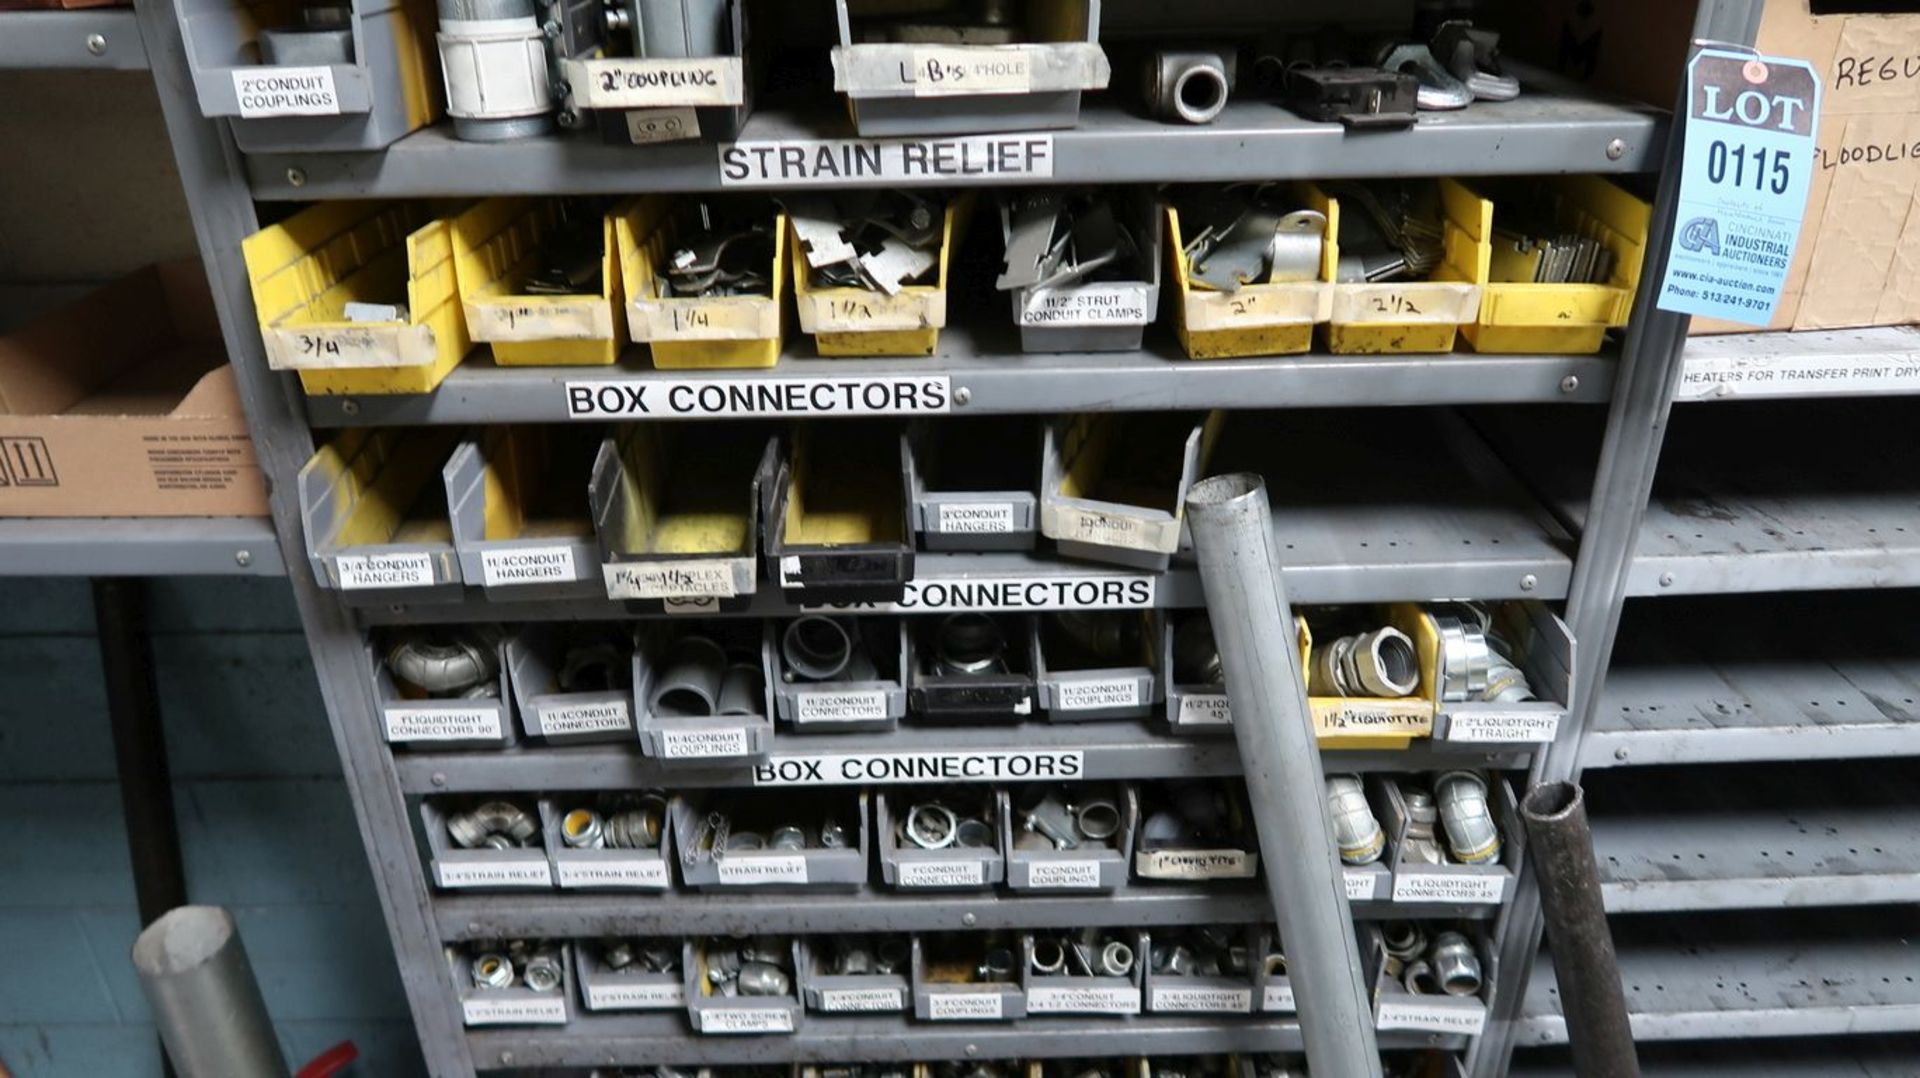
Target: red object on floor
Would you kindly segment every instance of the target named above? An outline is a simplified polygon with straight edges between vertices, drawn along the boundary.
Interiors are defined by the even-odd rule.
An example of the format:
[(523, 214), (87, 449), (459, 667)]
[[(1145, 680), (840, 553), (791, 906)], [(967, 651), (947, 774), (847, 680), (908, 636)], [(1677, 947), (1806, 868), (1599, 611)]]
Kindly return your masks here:
[(334, 1046), (302, 1067), (294, 1078), (328, 1078), (341, 1072), (358, 1059), (357, 1045), (350, 1041), (345, 1041)]

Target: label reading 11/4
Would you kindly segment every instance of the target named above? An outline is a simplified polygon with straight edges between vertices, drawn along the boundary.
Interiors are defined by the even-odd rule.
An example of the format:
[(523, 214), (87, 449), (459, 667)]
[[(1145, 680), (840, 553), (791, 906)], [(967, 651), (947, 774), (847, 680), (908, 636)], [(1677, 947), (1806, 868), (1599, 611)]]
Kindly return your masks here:
[(1771, 319), (1788, 273), (1805, 210), (1814, 161), (1814, 145), (1821, 93), (1818, 78), (1807, 61), (1708, 48), (1696, 52), (1688, 67), (1688, 114), (1674, 237), (1657, 305), (1671, 311), (1765, 326)]

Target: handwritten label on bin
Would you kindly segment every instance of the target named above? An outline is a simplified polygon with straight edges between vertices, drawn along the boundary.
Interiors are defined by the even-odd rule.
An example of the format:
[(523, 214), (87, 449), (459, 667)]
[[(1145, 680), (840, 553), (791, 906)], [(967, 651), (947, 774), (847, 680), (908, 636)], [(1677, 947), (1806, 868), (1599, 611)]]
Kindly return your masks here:
[(773, 883), (789, 883), (802, 884), (808, 882), (808, 865), (805, 855), (754, 855), (732, 854), (715, 862), (720, 883), (739, 885), (753, 885)]
[(626, 600), (701, 598), (731, 598), (737, 594), (733, 561), (715, 559), (611, 563), (602, 565), (607, 597)]
[(582, 108), (647, 109), (681, 106), (726, 107), (744, 103), (744, 64), (740, 57), (710, 57), (670, 58), (567, 59), (560, 62), (575, 104)]

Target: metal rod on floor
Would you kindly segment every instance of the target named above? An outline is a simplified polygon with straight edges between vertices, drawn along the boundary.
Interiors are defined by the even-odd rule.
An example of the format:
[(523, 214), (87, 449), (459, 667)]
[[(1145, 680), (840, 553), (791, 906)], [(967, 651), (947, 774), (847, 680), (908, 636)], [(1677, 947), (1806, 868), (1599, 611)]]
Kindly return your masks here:
[(290, 1074), (236, 925), (227, 910), (213, 906), (183, 906), (164, 914), (139, 935), (131, 954), (171, 1062), (185, 1078), (287, 1078)]
[(1257, 475), (1242, 473), (1213, 477), (1196, 484), (1188, 494), (1187, 511), (1212, 628), (1220, 653), (1236, 736), (1266, 871), (1264, 875), (1295, 984), (1298, 1010), (1309, 1065), (1322, 1078), (1379, 1078), (1382, 1070), (1351, 912), (1326, 810), (1324, 773), (1307, 703), (1293, 617), (1282, 589), (1264, 481)]
[(137, 578), (95, 578), (92, 583), (97, 632), (128, 845), (140, 917), (143, 927), (188, 899), (147, 621), (144, 581)]
[(1640, 1073), (1615, 951), (1605, 914), (1592, 839), (1581, 788), (1569, 781), (1538, 784), (1523, 798), (1521, 813), (1527, 833), (1526, 853), (1536, 877), (1575, 1073), (1580, 1078), (1639, 1078)]

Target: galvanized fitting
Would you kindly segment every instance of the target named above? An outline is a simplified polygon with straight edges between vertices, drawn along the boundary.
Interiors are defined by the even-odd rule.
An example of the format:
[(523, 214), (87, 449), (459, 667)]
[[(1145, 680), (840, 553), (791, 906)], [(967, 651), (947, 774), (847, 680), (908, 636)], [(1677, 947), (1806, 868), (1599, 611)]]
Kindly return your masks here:
[(453, 814), (446, 819), (447, 835), (462, 848), (510, 848), (525, 845), (538, 834), (539, 824), (532, 814), (509, 802), (493, 801), (481, 804), (470, 812)]
[(1280, 952), (1269, 952), (1263, 957), (1262, 968), (1264, 975), (1269, 978), (1285, 977), (1287, 973), (1287, 962), (1284, 954)]
[(1048, 937), (1040, 937), (1033, 940), (1030, 962), (1031, 969), (1035, 974), (1050, 975), (1064, 972), (1066, 961), (1066, 949), (1058, 940)]
[(648, 709), (652, 715), (672, 717), (702, 717), (716, 714), (721, 687), (728, 665), (726, 653), (720, 645), (703, 636), (688, 635), (674, 642), (667, 652), (649, 695)]
[(1482, 864), (1497, 860), (1501, 851), (1501, 837), (1492, 815), (1486, 782), (1473, 772), (1453, 771), (1441, 774), (1434, 781), (1434, 794), (1449, 848), (1455, 859), (1465, 864)]
[(968, 612), (949, 615), (940, 622), (935, 635), (935, 663), (937, 673), (944, 676), (973, 676), (1005, 672), (1007, 668), (1004, 658), (1006, 643), (998, 622), (984, 614)]
[(891, 974), (909, 967), (911, 959), (910, 944), (903, 937), (884, 937), (878, 943), (875, 950), (875, 972), (883, 974)]
[(807, 845), (806, 834), (803, 828), (795, 825), (782, 825), (772, 831), (768, 844), (769, 849), (788, 851), (805, 849)]
[(526, 961), (523, 972), (523, 980), (528, 988), (541, 992), (550, 992), (560, 989), (562, 982), (562, 966), (559, 956), (553, 952), (544, 951), (535, 954)]
[(874, 959), (872, 953), (862, 946), (855, 944), (842, 944), (834, 953), (831, 965), (832, 973), (840, 976), (867, 975), (873, 972)]
[(729, 666), (721, 682), (716, 705), (718, 714), (722, 716), (751, 716), (765, 711), (764, 692), (764, 680), (761, 667), (757, 663), (737, 662)]
[(1231, 50), (1162, 50), (1153, 55), (1147, 68), (1146, 95), (1149, 111), (1157, 119), (1195, 124), (1210, 124), (1224, 110), (1231, 93), (1235, 52)]
[(1384, 849), (1385, 835), (1366, 797), (1361, 777), (1353, 774), (1333, 774), (1326, 777), (1327, 805), (1341, 861), (1350, 865), (1370, 864), (1378, 860)]
[(611, 970), (620, 971), (633, 964), (635, 957), (632, 945), (624, 940), (610, 940), (603, 945), (601, 956), (601, 963)]
[(846, 672), (853, 656), (855, 645), (854, 634), (842, 620), (821, 615), (804, 615), (789, 623), (781, 638), (781, 654), (789, 671), (797, 677), (811, 681), (826, 681), (838, 678)]
[(1123, 977), (1131, 974), (1137, 957), (1132, 947), (1122, 941), (1110, 939), (1103, 944), (1098, 953), (1098, 959), (1095, 965), (1095, 970), (1098, 975), (1114, 977)]
[(650, 794), (636, 807), (617, 812), (607, 818), (605, 830), (606, 845), (612, 848), (633, 849), (649, 849), (658, 847), (664, 823), (664, 799)]
[(1382, 939), (1386, 954), (1391, 957), (1405, 961), (1416, 957), (1425, 950), (1427, 943), (1425, 933), (1416, 923), (1409, 921), (1391, 921), (1382, 925)]
[(1496, 653), (1493, 658), (1486, 685), (1478, 698), (1485, 702), (1513, 703), (1533, 701), (1536, 697), (1524, 672), (1512, 663)]
[(1102, 799), (1093, 799), (1077, 807), (1074, 812), (1074, 824), (1079, 836), (1092, 841), (1104, 841), (1115, 836), (1121, 830), (1122, 820), (1119, 808), (1113, 801)]
[(957, 836), (957, 818), (951, 810), (938, 802), (923, 802), (910, 807), (904, 823), (904, 834), (909, 842), (921, 849), (944, 849), (954, 844)]
[(1010, 980), (1016, 968), (1015, 955), (1011, 949), (1000, 944), (985, 949), (978, 973), (983, 980)]
[(791, 991), (791, 979), (785, 970), (774, 964), (762, 961), (750, 961), (742, 964), (738, 972), (736, 982), (740, 996), (785, 996)]
[(1218, 647), (1213, 635), (1210, 619), (1203, 613), (1190, 616), (1180, 622), (1176, 629), (1173, 647), (1173, 663), (1176, 677), (1181, 683), (1217, 686), (1224, 685), (1224, 675)]
[(1439, 660), (1440, 699), (1446, 702), (1459, 702), (1479, 699), (1488, 687), (1494, 656), (1482, 627), (1451, 616), (1435, 616), (1433, 620), (1440, 639)]
[(1157, 975), (1184, 977), (1192, 975), (1194, 964), (1194, 955), (1190, 948), (1179, 944), (1159, 946), (1152, 949), (1150, 955), (1153, 970)]
[[(1057, 850), (1075, 848), (1079, 842), (1073, 809), (1065, 801), (1057, 789), (1045, 791), (1039, 799), (1022, 810), (1022, 822), (1024, 830), (1041, 836), (1050, 841)], [(1022, 840), (1020, 848), (1033, 848)]]
[(497, 650), (489, 640), (477, 634), (456, 631), (451, 635), (422, 635), (405, 638), (393, 645), (386, 657), (387, 668), (397, 679), (432, 694), (456, 693), (473, 685), (493, 680), (498, 674)]
[(514, 981), (513, 963), (506, 955), (496, 952), (485, 952), (474, 957), (470, 964), (470, 976), (474, 987), (482, 989), (503, 989), (511, 986)]
[(835, 820), (829, 819), (823, 822), (820, 831), (820, 844), (823, 849), (839, 849), (848, 848), (851, 844), (851, 835), (847, 829)]
[(728, 834), (724, 849), (731, 852), (747, 852), (765, 850), (768, 844), (765, 836), (753, 831), (735, 830)]
[(606, 845), (607, 836), (605, 822), (599, 814), (589, 809), (579, 808), (567, 812), (561, 822), (561, 837), (566, 847), (581, 849), (598, 849)]
[(1440, 933), (1436, 938), (1430, 956), (1433, 974), (1440, 989), (1449, 995), (1472, 996), (1479, 992), (1483, 980), (1478, 956), (1471, 942), (1462, 933), (1449, 931)]
[(1430, 963), (1424, 959), (1415, 959), (1404, 964), (1401, 974), (1401, 981), (1404, 988), (1411, 993), (1421, 995), (1436, 995), (1441, 994), (1440, 982), (1435, 975)]
[(954, 833), (954, 843), (956, 847), (974, 849), (990, 848), (994, 843), (995, 836), (993, 827), (985, 820), (970, 817), (959, 820)]
[(1418, 658), (1411, 639), (1397, 628), (1386, 627), (1357, 636), (1345, 653), (1342, 669), (1344, 683), (1353, 691), (1349, 695), (1368, 695), (1376, 697), (1403, 697), (1413, 692), (1418, 684)]

